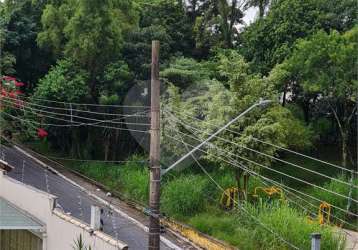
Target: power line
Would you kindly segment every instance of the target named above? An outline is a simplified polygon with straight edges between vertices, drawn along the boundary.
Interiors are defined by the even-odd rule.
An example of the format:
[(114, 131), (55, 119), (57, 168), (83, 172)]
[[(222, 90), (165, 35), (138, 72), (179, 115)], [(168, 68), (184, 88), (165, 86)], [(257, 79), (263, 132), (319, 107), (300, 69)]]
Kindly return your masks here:
[(192, 151), (183, 156), (166, 169), (162, 172), (163, 175), (175, 167), (188, 156), (199, 148), (204, 145), (208, 142), (213, 138), (244, 116), (252, 110), (257, 107), (263, 106), (272, 102), (269, 100), (264, 100), (260, 99), (260, 101), (256, 102), (246, 109), (233, 119), (231, 120), (222, 127), (221, 127), (213, 133), (208, 136), (210, 137), (207, 138), (193, 149)]
[(87, 162), (91, 162), (108, 163), (133, 163), (131, 162), (140, 163), (147, 163), (147, 161), (143, 160), (142, 161), (126, 160), (120, 161), (122, 160), (103, 160), (85, 159), (76, 159), (72, 158), (58, 157), (47, 156), (48, 158), (56, 160), (72, 161)]
[[(269, 170), (280, 174), (299, 181), (312, 186), (319, 188), (336, 195), (346, 198), (348, 198), (348, 197), (330, 190), (324, 188), (314, 184), (298, 178), (276, 170), (263, 165), (254, 161), (247, 159), (247, 158), (236, 155), (229, 151), (226, 151), (226, 153), (250, 162), (254, 164)], [(220, 149), (219, 147), (214, 144), (210, 143), (210, 145), (212, 145), (218, 149)], [(201, 141), (196, 138), (185, 134), (186, 136), (188, 136), (199, 141)], [(174, 130), (182, 134), (184, 134), (180, 131), (175, 129)], [(358, 202), (358, 201), (355, 200), (353, 198), (352, 201)]]
[[(252, 170), (249, 170), (239, 166), (237, 166), (237, 164), (233, 162), (228, 161), (219, 156), (213, 154), (201, 149), (199, 149), (197, 150), (206, 154), (215, 156), (216, 158), (221, 160), (225, 162), (230, 165), (234, 166), (234, 167), (242, 169), (247, 171), (251, 171), (253, 173), (257, 173)], [(332, 204), (331, 204), (332, 206), (344, 212), (354, 216), (358, 217), (358, 215), (351, 212), (343, 209), (339, 207)], [(301, 192), (297, 190), (293, 189), (293, 190), (304, 195), (316, 200), (320, 202), (322, 202), (324, 201), (317, 198)], [(181, 143), (181, 141), (180, 140), (168, 135), (165, 135), (168, 137)], [(196, 147), (192, 145), (187, 143), (185, 143), (189, 146), (193, 148), (195, 148)], [(223, 152), (226, 154), (230, 153), (230, 152), (223, 150), (220, 151)], [(286, 186), (286, 187), (291, 189), (292, 190), (290, 187)], [(219, 148), (218, 148), (219, 150), (221, 149)], [(327, 189), (326, 191), (328, 191)]]
[[(38, 115), (35, 111), (41, 112), (49, 114), (65, 116), (73, 118), (73, 117), (86, 120), (99, 122), (102, 123), (109, 122), (107, 123), (119, 124), (138, 125), (144, 126), (148, 126), (151, 124), (143, 123), (136, 123), (126, 122), (122, 122), (114, 121), (117, 119), (106, 120), (102, 120), (91, 118), (74, 115), (69, 114), (65, 114), (48, 111), (41, 110), (36, 108), (27, 107), (23, 106), (25, 107), (23, 109), (16, 107), (16, 109), (25, 110), (25, 109), (29, 109), (31, 110), (30, 112)], [(51, 116), (41, 115), (52, 119), (56, 119), (68, 122), (80, 123), (81, 122), (71, 121)], [(86, 123), (82, 123), (80, 124), (84, 124)]]
[[(234, 199), (233, 199), (230, 197), (231, 200), (235, 203), (247, 214), (260, 225), (268, 231), (275, 235), (277, 237), (283, 242), (295, 249), (299, 249), (299, 248), (283, 238), (282, 236), (275, 232), (266, 225), (263, 223), (249, 212), (240, 204)], [(202, 170), (217, 187), (224, 192), (225, 191), (214, 179), (199, 162), (196, 158), (192, 152), (191, 154), (191, 156), (196, 162), (200, 167)], [(187, 145), (186, 145), (181, 137), (182, 144), (186, 147), (187, 151), (190, 152), (190, 150), (188, 150)]]
[[(20, 99), (13, 98), (9, 97), (4, 97), (2, 98), (7, 99), (11, 101), (20, 101), (22, 104), (26, 104), (36, 106), (41, 108), (57, 110), (69, 111), (82, 113), (86, 113), (100, 115), (116, 116), (121, 117), (148, 117), (145, 113), (149, 111), (149, 109), (146, 111), (137, 112), (132, 114), (133, 113), (125, 114), (118, 114), (108, 113), (93, 111), (76, 109), (68, 108), (62, 108), (50, 106), (46, 106), (31, 102), (27, 102)], [(142, 116), (141, 113), (144, 113)]]
[[(148, 130), (142, 131), (144, 130), (139, 130), (133, 129), (123, 128), (108, 126), (104, 126), (98, 125), (95, 123), (86, 124), (86, 123), (70, 125), (72, 124), (60, 124), (42, 123), (30, 120), (22, 119), (15, 116), (9, 114), (3, 111), (0, 113), (2, 113), (12, 118), (26, 123), (26, 122), (43, 126), (58, 127), (70, 127), (89, 126), (103, 128), (118, 130), (121, 130), (134, 132), (145, 133), (149, 133), (149, 131)], [(103, 122), (101, 121), (102, 122), (97, 122), (99, 123)]]
[[(219, 138), (218, 139), (234, 145), (248, 150), (264, 156), (289, 165), (302, 169), (321, 176), (330, 179), (341, 183), (350, 186), (354, 186), (352, 187), (358, 188), (358, 186), (351, 183), (348, 183), (339, 179), (335, 178), (319, 172), (301, 166), (278, 158), (259, 151), (234, 142), (226, 139), (219, 136), (215, 136), (215, 138)], [(171, 115), (181, 124), (184, 126), (189, 127), (194, 130), (197, 131), (210, 135), (210, 133), (197, 129), (194, 127), (187, 124), (186, 124), (174, 116), (175, 115), (169, 114)]]
[[(269, 142), (264, 141), (255, 137), (251, 135), (251, 138), (256, 141), (265, 144), (276, 148), (287, 152), (295, 154), (299, 156), (303, 157), (328, 165), (332, 167), (338, 168), (345, 171), (350, 172), (357, 174), (358, 174), (358, 171), (351, 170), (332, 163), (324, 161), (320, 159), (310, 156), (291, 150)], [(211, 125), (211, 126), (216, 128), (216, 125), (210, 122), (196, 118), (197, 117), (190, 116), (185, 114), (185, 111), (181, 111), (180, 114), (191, 119), (194, 119), (203, 123), (205, 123)], [(229, 129), (225, 129), (228, 131), (235, 134), (239, 135), (243, 135), (243, 133)], [(170, 112), (167, 107), (166, 109), (169, 111), (166, 111), (170, 113)], [(178, 113), (180, 112), (176, 111), (174, 112)]]
[(139, 105), (112, 105), (100, 104), (86, 103), (82, 103), (66, 102), (50, 100), (41, 98), (37, 98), (32, 96), (31, 98), (26, 98), (29, 99), (36, 100), (45, 102), (54, 103), (58, 103), (67, 105), (82, 106), (86, 106), (103, 107), (114, 107), (131, 108), (148, 108), (151, 106)]
[[(234, 156), (246, 161), (250, 162), (254, 164), (269, 170), (280, 174), (285, 176), (299, 181), (304, 183), (315, 187), (326, 191), (336, 195), (340, 196), (344, 198), (348, 198), (347, 196), (340, 194), (330, 190), (324, 188), (314, 184), (298, 178), (276, 170), (251, 160), (241, 156), (235, 155), (231, 152), (230, 151), (226, 151), (227, 154), (234, 155)], [(197, 137), (190, 136), (191, 138), (195, 139), (200, 142), (202, 141), (196, 138)], [(210, 144), (219, 149), (219, 147), (214, 144), (210, 143)], [(182, 134), (183, 134), (185, 134), (180, 131), (175, 129), (174, 130)], [(358, 202), (357, 200), (350, 198), (353, 201)], [(184, 135), (188, 136), (190, 135), (186, 135), (186, 134)]]
[[(348, 199), (349, 197), (336, 192), (330, 190), (317, 185), (304, 180), (298, 178), (285, 173), (279, 171), (266, 166), (262, 164), (256, 162), (245, 157), (244, 157), (237, 155), (232, 154), (234, 153), (228, 152), (227, 153), (235, 156), (241, 159), (261, 167), (262, 168), (264, 168), (268, 170), (285, 176), (308, 185), (315, 187), (328, 192), (335, 195), (339, 196), (343, 198), (347, 198)], [(353, 199), (351, 198), (354, 202), (358, 203), (358, 200)]]

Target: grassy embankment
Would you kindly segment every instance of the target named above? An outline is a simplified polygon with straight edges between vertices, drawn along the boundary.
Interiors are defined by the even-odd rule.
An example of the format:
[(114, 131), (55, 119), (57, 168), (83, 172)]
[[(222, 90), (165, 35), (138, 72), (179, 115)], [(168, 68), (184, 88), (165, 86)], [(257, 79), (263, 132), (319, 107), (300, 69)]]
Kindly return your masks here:
[[(188, 224), (207, 234), (227, 242), (242, 249), (289, 249), (289, 247), (276, 236), (268, 231), (247, 213), (253, 216), (291, 243), (303, 249), (310, 249), (310, 232), (322, 232), (322, 249), (339, 249), (341, 240), (330, 226), (320, 226), (317, 222), (309, 223), (307, 215), (298, 207), (277, 201), (268, 203), (265, 199), (259, 200), (255, 203), (248, 203), (244, 205), (246, 212), (239, 210), (226, 211), (219, 207), (219, 201), (222, 193), (209, 178), (197, 169), (193, 168), (163, 177), (162, 199), (161, 208), (166, 215)], [(148, 171), (145, 163), (128, 163), (120, 165), (97, 163), (82, 163), (67, 161), (62, 161), (65, 165), (87, 176), (100, 182), (112, 190), (119, 191), (123, 196), (147, 205), (148, 197)], [(343, 198), (337, 197), (321, 190), (298, 185), (298, 188), (315, 195), (329, 202), (345, 208), (347, 201)], [(231, 171), (219, 171), (212, 167), (210, 172), (218, 183), (225, 189), (236, 185)], [(326, 182), (325, 187), (340, 193), (347, 195), (348, 187), (337, 182)], [(251, 177), (249, 191), (253, 192), (254, 187), (262, 185), (258, 179)], [(321, 185), (322, 179), (310, 180)], [(143, 160), (139, 157), (134, 157), (130, 160)], [(337, 216), (344, 218), (344, 215), (335, 212)], [(294, 171), (289, 168), (285, 168), (284, 171)], [(357, 206), (351, 208), (357, 213)], [(294, 172), (298, 177), (301, 172)], [(354, 192), (353, 197), (358, 195)], [(276, 164), (275, 168), (280, 167)], [(290, 185), (296, 185), (289, 182)]]

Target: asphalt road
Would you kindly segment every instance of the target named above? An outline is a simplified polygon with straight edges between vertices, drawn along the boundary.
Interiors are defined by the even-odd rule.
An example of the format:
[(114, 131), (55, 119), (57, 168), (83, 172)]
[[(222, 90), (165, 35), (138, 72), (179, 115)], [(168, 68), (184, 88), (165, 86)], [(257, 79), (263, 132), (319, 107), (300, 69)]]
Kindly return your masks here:
[[(57, 204), (65, 213), (69, 213), (76, 218), (90, 224), (90, 215), (91, 205), (95, 205), (104, 209), (103, 218), (104, 225), (103, 231), (111, 236), (124, 242), (128, 245), (130, 249), (142, 250), (147, 249), (148, 239), (147, 233), (141, 228), (131, 221), (106, 207), (87, 194), (77, 187), (60, 176), (55, 174), (41, 166), (35, 161), (14, 148), (7, 147), (2, 145), (0, 149), (4, 154), (5, 160), (15, 169), (7, 175), (17, 180), (54, 195), (58, 197)], [(161, 249), (171, 249), (163, 243), (161, 243)]]

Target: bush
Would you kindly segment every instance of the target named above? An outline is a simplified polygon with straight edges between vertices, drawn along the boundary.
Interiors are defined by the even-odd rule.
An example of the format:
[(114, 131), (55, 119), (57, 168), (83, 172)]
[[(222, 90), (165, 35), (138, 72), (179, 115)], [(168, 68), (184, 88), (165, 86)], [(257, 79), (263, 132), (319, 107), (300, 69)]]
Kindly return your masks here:
[(208, 196), (211, 194), (207, 191), (210, 189), (208, 178), (199, 175), (187, 176), (182, 175), (169, 182), (163, 187), (163, 191), (161, 201), (162, 209), (171, 216), (178, 218), (189, 216), (193, 216), (204, 209), (206, 204), (206, 195)]

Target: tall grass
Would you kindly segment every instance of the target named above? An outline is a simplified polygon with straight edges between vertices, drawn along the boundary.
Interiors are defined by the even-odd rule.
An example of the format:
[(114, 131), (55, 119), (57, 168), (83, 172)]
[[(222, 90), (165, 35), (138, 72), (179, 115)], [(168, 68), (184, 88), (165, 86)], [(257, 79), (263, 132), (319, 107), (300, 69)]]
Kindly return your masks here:
[[(289, 242), (297, 246), (301, 249), (310, 249), (311, 240), (310, 239), (310, 234), (317, 232), (321, 233), (322, 237), (321, 248), (329, 250), (342, 249), (344, 248), (343, 241), (345, 240), (341, 238), (341, 236), (337, 235), (332, 227), (328, 226), (322, 226), (317, 223), (308, 222), (307, 217), (303, 214), (292, 208), (286, 205), (281, 204), (277, 204), (277, 206), (269, 207), (264, 205), (259, 208), (255, 208), (258, 220), (267, 225), (275, 232)], [(282, 242), (274, 234), (268, 233), (264, 228), (259, 226), (257, 228), (262, 244), (268, 247), (264, 249), (283, 249), (287, 248), (287, 244)]]
[[(229, 212), (221, 210), (218, 206), (222, 191), (204, 175), (190, 173), (178, 174), (174, 177), (164, 176), (161, 198), (161, 208), (166, 214), (189, 224), (201, 231), (236, 246), (241, 249), (263, 249), (267, 250), (280, 249), (290, 249), (287, 244), (283, 242), (274, 234), (268, 231), (249, 215), (240, 209)], [(249, 202), (245, 206), (246, 210), (259, 221), (285, 239), (301, 249), (310, 249), (310, 234), (319, 231), (322, 235), (322, 249), (342, 249), (339, 236), (334, 233), (332, 228), (328, 226), (321, 226), (316, 223), (309, 223), (307, 217), (294, 208), (287, 205), (274, 202), (268, 205), (261, 201), (251, 206)], [(141, 203), (148, 203), (149, 189), (147, 165), (130, 162), (121, 165), (85, 164), (77, 166), (78, 170), (86, 175), (99, 181), (124, 195)], [(211, 173), (213, 177), (224, 189), (237, 185), (233, 173), (228, 171), (216, 171)], [(320, 190), (313, 190), (318, 197), (332, 203), (344, 205), (346, 201), (342, 200), (335, 200), (335, 196), (327, 195), (327, 192), (319, 193)], [(348, 189), (338, 182), (326, 183), (325, 188), (347, 194)], [(262, 183), (256, 178), (250, 177), (249, 192), (253, 192), (254, 188)], [(137, 156), (136, 160), (141, 160)]]
[(119, 191), (122, 195), (138, 202), (139, 203), (145, 203), (148, 201), (149, 189), (149, 181), (147, 165), (146, 163), (140, 163), (139, 161), (143, 160), (143, 158), (139, 156), (135, 156), (130, 159), (132, 160), (122, 164), (107, 164), (94, 162), (84, 163), (80, 165), (73, 165), (72, 168), (88, 177), (93, 179), (103, 184), (113, 190)]
[(164, 211), (168, 214), (177, 218), (180, 218), (184, 216), (193, 216), (199, 212), (203, 211), (207, 203), (206, 196), (211, 196), (212, 194), (210, 183), (206, 177), (200, 175), (196, 175), (188, 176), (183, 175), (167, 183), (163, 188), (162, 196), (161, 201), (161, 205)]
[[(283, 204), (277, 204), (273, 206), (262, 205), (257, 207), (248, 204), (245, 209), (258, 220), (257, 221), (252, 219), (250, 215), (241, 210), (225, 213), (218, 210), (199, 214), (190, 219), (189, 223), (201, 231), (236, 246), (240, 249), (246, 249), (250, 250), (255, 249), (269, 250), (284, 249), (291, 249), (287, 244), (280, 240), (279, 236), (301, 249), (310, 249), (310, 234), (316, 232), (322, 233), (322, 249), (343, 249), (344, 239), (337, 235), (332, 228), (327, 226), (323, 227), (315, 223), (309, 223), (305, 215), (298, 212), (298, 211)], [(277, 234), (277, 235), (265, 229), (265, 227), (270, 229)], [(260, 221), (264, 226), (256, 222)]]
[[(319, 199), (324, 201), (330, 204), (332, 204), (345, 210), (347, 207), (348, 199), (331, 193), (315, 187), (311, 190), (311, 194), (315, 197), (319, 197)], [(351, 197), (355, 200), (358, 196), (358, 192), (357, 188), (355, 188), (334, 180), (329, 181), (323, 184), (323, 188), (330, 190), (348, 197), (351, 187), (352, 189)], [(344, 220), (352, 220), (355, 222), (354, 218), (350, 218), (343, 212), (337, 209), (333, 208), (333, 214), (337, 217)], [(350, 212), (357, 214), (358, 212), (358, 204), (353, 201), (352, 200), (350, 208)], [(343, 175), (339, 175), (336, 179), (350, 183), (350, 178)], [(353, 185), (358, 185), (358, 178), (353, 178)]]

